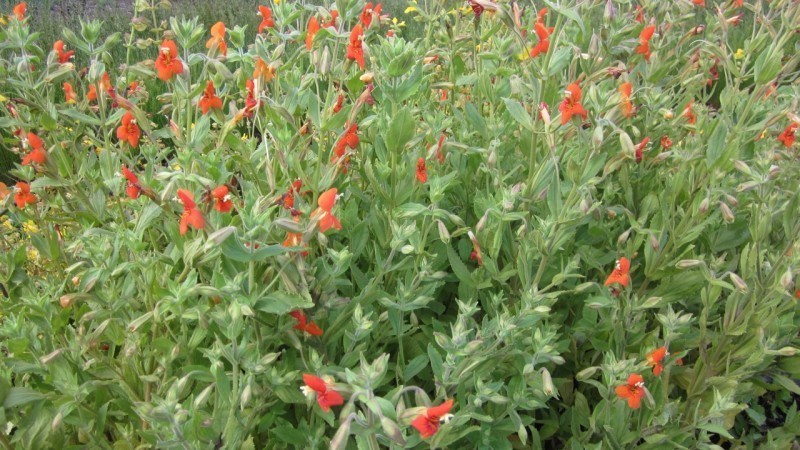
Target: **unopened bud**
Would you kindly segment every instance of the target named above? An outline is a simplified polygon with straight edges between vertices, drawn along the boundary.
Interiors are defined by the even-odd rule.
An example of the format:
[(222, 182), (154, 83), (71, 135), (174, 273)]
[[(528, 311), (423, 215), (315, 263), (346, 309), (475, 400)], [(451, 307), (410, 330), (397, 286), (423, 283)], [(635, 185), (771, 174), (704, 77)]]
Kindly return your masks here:
[(618, 245), (623, 245), (628, 239), (632, 230), (630, 228), (624, 232), (620, 234), (617, 241)]
[(547, 107), (542, 107), (540, 104), (540, 115), (546, 126), (547, 127), (549, 127), (551, 123), (551, 118)]
[(590, 207), (590, 205), (586, 198), (584, 198), (581, 200), (580, 207), (581, 210), (584, 215), (588, 214)]
[(607, 215), (610, 219), (614, 219), (615, 218), (617, 214), (614, 210), (610, 209), (607, 210)]
[(547, 368), (543, 368), (542, 373), (543, 391), (546, 396), (550, 397), (555, 394), (555, 387), (552, 380), (551, 375)]
[(440, 220), (437, 220), (437, 224), (439, 236), (440, 240), (446, 244), (450, 242), (450, 235), (448, 230), (444, 223)]
[(791, 288), (793, 283), (793, 277), (791, 269), (787, 269), (781, 277), (780, 282), (782, 287), (787, 290)]
[(736, 274), (730, 271), (729, 276), (729, 277), (737, 289), (742, 292), (746, 292), (748, 289), (748, 287), (744, 280)]
[(674, 117), (674, 113), (670, 110), (669, 110), (663, 109), (665, 110), (661, 110), (662, 116), (664, 119), (669, 120), (673, 118)]
[(748, 175), (752, 174), (750, 167), (744, 162), (740, 160), (734, 160), (734, 167), (739, 171)]
[(67, 294), (60, 296), (59, 302), (62, 308), (66, 309), (67, 308), (71, 306), (75, 297), (74, 295)]
[(780, 167), (776, 165), (771, 165), (768, 173), (769, 174), (769, 178), (772, 179), (776, 177), (780, 171)]
[(649, 238), (651, 247), (657, 252), (660, 248), (660, 244), (658, 240), (654, 234), (650, 234)]
[(487, 209), (481, 218), (476, 225), (476, 232), (481, 232), (484, 228), (487, 222), (489, 213), (489, 210)]
[(704, 214), (706, 214), (709, 208), (710, 200), (707, 196), (700, 204), (698, 209), (699, 213)]
[(722, 215), (725, 222), (728, 223), (732, 223), (735, 219), (735, 217), (729, 206), (725, 203), (720, 201), (719, 204), (720, 211)]
[(62, 412), (59, 411), (52, 421), (51, 424), (51, 430), (54, 431), (58, 429), (61, 425), (63, 420), (63, 416)]
[(374, 76), (373, 72), (367, 72), (362, 75), (361, 75), (359, 79), (363, 82), (367, 84), (372, 83)]
[(72, 281), (73, 286), (77, 287), (80, 283), (80, 277), (76, 276), (74, 276), (71, 281)]
[(579, 381), (584, 381), (591, 378), (597, 371), (600, 368), (597, 366), (593, 366), (582, 370), (577, 373), (575, 377)]
[(240, 398), (240, 406), (243, 410), (249, 402), (252, 396), (252, 388), (250, 384), (248, 383), (243, 390), (241, 395)]
[(734, 197), (730, 195), (726, 194), (725, 193), (725, 198), (727, 203), (734, 207), (738, 206), (738, 200)]
[(497, 154), (496, 149), (492, 149), (489, 154), (488, 158), (487, 159), (487, 163), (490, 168), (494, 168), (496, 164), (497, 156)]
[(694, 259), (684, 259), (686, 260), (681, 260), (676, 263), (676, 268), (681, 269), (687, 269), (697, 267), (704, 265), (704, 262), (700, 260)]

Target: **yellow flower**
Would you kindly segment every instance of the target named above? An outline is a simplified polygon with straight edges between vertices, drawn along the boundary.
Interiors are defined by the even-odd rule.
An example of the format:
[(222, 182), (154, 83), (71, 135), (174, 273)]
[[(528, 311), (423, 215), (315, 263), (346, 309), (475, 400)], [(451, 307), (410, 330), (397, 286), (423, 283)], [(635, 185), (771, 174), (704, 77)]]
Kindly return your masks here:
[(27, 252), (27, 259), (30, 260), (38, 260), (39, 258), (39, 251), (34, 248), (28, 248), (26, 254)]
[(248, 139), (248, 135), (246, 134), (242, 134), (241, 139), (241, 140), (246, 142)]
[(733, 56), (734, 56), (734, 59), (739, 60), (743, 59), (745, 57), (745, 53), (743, 49), (739, 48), (740, 49), (737, 49)]
[(7, 23), (5, 17), (0, 15), (0, 25), (6, 25)]
[(530, 55), (529, 51), (526, 50), (516, 55), (517, 59), (521, 61), (524, 61), (530, 59)]
[(103, 148), (99, 147), (96, 147), (95, 150), (96, 154), (100, 155), (103, 151)]
[(171, 168), (176, 171), (180, 171), (182, 168), (183, 167), (179, 164), (176, 163), (171, 165)]
[(24, 223), (22, 227), (25, 232), (29, 234), (37, 233), (39, 230), (38, 226), (31, 220), (28, 220), (28, 221)]
[(2, 226), (9, 231), (13, 231), (14, 229), (13, 225), (8, 217), (5, 217), (2, 222)]
[(281, 0), (274, 0), (274, 4), (279, 5), (281, 2)]
[(418, 12), (418, 11), (417, 7), (412, 5), (413, 6), (408, 6), (404, 11), (405, 14), (407, 14), (411, 12)]
[(406, 25), (404, 21), (398, 21), (398, 20), (395, 16), (392, 20), (393, 25), (399, 28), (404, 27)]

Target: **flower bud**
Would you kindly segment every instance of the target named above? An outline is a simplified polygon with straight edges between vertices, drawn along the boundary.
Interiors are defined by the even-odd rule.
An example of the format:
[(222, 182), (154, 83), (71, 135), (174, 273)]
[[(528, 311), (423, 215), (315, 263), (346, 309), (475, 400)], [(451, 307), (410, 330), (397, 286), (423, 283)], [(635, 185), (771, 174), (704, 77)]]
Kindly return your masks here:
[(660, 248), (660, 244), (658, 240), (654, 234), (650, 234), (649, 238), (651, 247), (657, 252)]
[(699, 206), (698, 211), (700, 214), (706, 214), (709, 208), (710, 199), (707, 197), (702, 200)]
[(669, 120), (673, 118), (674, 117), (674, 113), (670, 110), (662, 109), (661, 111), (663, 119)]
[(550, 397), (554, 396), (555, 392), (555, 387), (552, 380), (551, 375), (547, 368), (543, 368), (542, 373), (543, 391), (546, 396)]
[(780, 167), (776, 165), (771, 165), (768, 172), (769, 176), (770, 179), (774, 179), (777, 176), (780, 171)]
[(62, 412), (59, 411), (52, 421), (51, 424), (51, 430), (54, 431), (58, 429), (61, 425), (63, 420), (63, 416)]
[(793, 282), (793, 277), (791, 269), (787, 269), (780, 279), (781, 286), (785, 289), (789, 290), (792, 286)]
[(600, 368), (597, 366), (593, 366), (582, 370), (577, 373), (575, 377), (579, 381), (584, 381), (591, 378), (597, 371)]
[(437, 220), (437, 224), (439, 236), (440, 240), (446, 244), (450, 242), (450, 235), (448, 230), (444, 223), (440, 220)]
[(251, 384), (248, 383), (243, 390), (240, 397), (240, 408), (243, 410), (249, 402), (252, 396), (252, 389)]
[(729, 272), (729, 277), (737, 289), (742, 292), (746, 292), (748, 290), (748, 286), (743, 279), (736, 274), (732, 272)]
[(588, 213), (590, 209), (590, 205), (587, 199), (583, 198), (580, 203), (580, 207), (581, 211), (584, 215), (588, 214)]
[(725, 222), (728, 223), (732, 223), (735, 219), (735, 217), (729, 206), (725, 203), (721, 201), (720, 200), (719, 205), (720, 211), (722, 215)]
[(684, 270), (685, 269), (693, 268), (696, 267), (704, 265), (704, 262), (700, 260), (694, 259), (683, 259), (685, 260), (681, 260), (677, 263), (676, 264), (676, 268)]
[(367, 84), (372, 83), (374, 76), (373, 72), (367, 72), (362, 75), (361, 75), (359, 79), (363, 82)]
[(725, 193), (725, 198), (727, 203), (734, 207), (738, 206), (738, 200), (734, 197), (730, 195), (726, 194)]
[(66, 309), (67, 308), (71, 306), (75, 297), (74, 295), (67, 294), (60, 296), (59, 302), (62, 308)]
[(745, 174), (749, 175), (753, 174), (749, 166), (744, 162), (740, 160), (734, 160), (734, 167), (739, 171)]
[(623, 245), (628, 239), (632, 230), (630, 227), (629, 229), (619, 235), (617, 242), (618, 245)]
[(485, 226), (488, 219), (489, 212), (488, 208), (476, 225), (476, 232), (481, 232)]

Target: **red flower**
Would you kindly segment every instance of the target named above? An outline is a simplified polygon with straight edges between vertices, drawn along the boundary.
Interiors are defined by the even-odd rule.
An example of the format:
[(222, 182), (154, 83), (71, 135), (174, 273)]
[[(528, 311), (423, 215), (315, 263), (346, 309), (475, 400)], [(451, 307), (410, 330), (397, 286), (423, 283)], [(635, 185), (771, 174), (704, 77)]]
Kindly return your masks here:
[(369, 28), (372, 22), (373, 17), (375, 16), (379, 17), (382, 9), (382, 4), (378, 3), (373, 9), (373, 2), (368, 2), (363, 9), (360, 18), (361, 23), (363, 24), (365, 28)]
[(316, 395), (317, 401), (319, 405), (324, 412), (329, 412), (332, 406), (338, 406), (344, 404), (344, 399), (339, 393), (332, 389), (326, 381), (316, 376), (309, 374), (303, 374), (303, 378), (305, 385), (303, 391), (308, 395), (312, 390)]
[(365, 66), (363, 49), (362, 45), (363, 31), (361, 24), (357, 24), (350, 33), (349, 42), (347, 49), (346, 58), (349, 59), (354, 60), (358, 63), (360, 68), (363, 70)]
[(417, 160), (416, 175), (417, 180), (421, 183), (425, 183), (428, 178), (426, 167), (425, 159), (421, 157)]
[(529, 54), (531, 58), (535, 58), (541, 54), (545, 54), (548, 52), (550, 43), (549, 40), (550, 31), (548, 29), (542, 22), (537, 21), (534, 26), (534, 30), (539, 40), (537, 44), (531, 50)]
[(323, 334), (323, 330), (314, 322), (308, 323), (307, 317), (303, 310), (297, 310), (290, 312), (291, 316), (296, 319), (297, 323), (293, 328), (304, 332), (314, 336), (320, 336)]
[(300, 189), (302, 186), (302, 182), (299, 178), (292, 183), (292, 185), (288, 190), (288, 191), (281, 196), (276, 203), (282, 205), (284, 209), (292, 210), (294, 207), (294, 192), (300, 193)]
[(258, 31), (259, 35), (265, 28), (274, 28), (274, 21), (272, 18), (272, 12), (271, 8), (264, 6), (258, 6), (259, 11), (258, 14), (261, 15), (262, 19), (261, 23), (259, 24)]
[(649, 62), (651, 54), (649, 43), (654, 33), (655, 29), (655, 25), (652, 24), (645, 27), (640, 34), (639, 38), (640, 44), (636, 49), (636, 53), (644, 55), (645, 60)]
[(16, 185), (16, 192), (14, 196), (14, 200), (16, 205), (19, 209), (23, 209), (29, 204), (35, 204), (38, 200), (37, 195), (30, 193), (30, 185), (26, 182), (18, 182)]
[(332, 210), (336, 200), (337, 188), (331, 188), (319, 196), (318, 203), (318, 207), (312, 214), (312, 218), (319, 222), (320, 231), (324, 233), (330, 228), (341, 229), (341, 224), (338, 218), (333, 215)]
[(666, 347), (663, 346), (658, 348), (647, 354), (645, 358), (649, 366), (653, 366), (653, 375), (658, 376), (663, 372), (663, 366), (662, 362), (665, 357), (668, 353)]
[(706, 6), (705, 1), (706, 0), (692, 0), (692, 3), (696, 6), (704, 7)]
[(799, 125), (796, 123), (792, 123), (784, 129), (784, 131), (778, 136), (778, 140), (783, 143), (785, 147), (790, 148), (794, 144), (795, 140), (795, 132), (798, 128)]
[(637, 5), (636, 10), (636, 15), (634, 20), (639, 23), (643, 23), (644, 21), (644, 11), (641, 5)]
[(629, 406), (633, 409), (638, 409), (641, 404), (641, 400), (645, 395), (643, 378), (637, 374), (631, 374), (629, 377), (626, 385), (621, 385), (616, 388), (616, 394), (622, 399), (626, 399)]
[(228, 186), (222, 185), (212, 190), (211, 195), (215, 202), (214, 208), (218, 211), (224, 213), (228, 213), (232, 209), (233, 205), (232, 201), (230, 199)]
[(121, 170), (123, 175), (128, 181), (128, 186), (126, 189), (126, 193), (129, 198), (136, 199), (140, 196), (141, 188), (138, 177), (125, 166), (123, 165)]
[(21, 2), (14, 6), (13, 10), (13, 14), (18, 21), (24, 21), (27, 6), (26, 2)]
[(247, 97), (245, 101), (244, 116), (247, 117), (252, 118), (254, 112), (257, 108), (259, 103), (256, 98), (255, 87), (255, 82), (251, 79), (246, 80)]
[(604, 285), (609, 286), (615, 283), (627, 288), (630, 284), (630, 277), (629, 273), (630, 267), (630, 263), (629, 259), (625, 257), (621, 257), (616, 263), (615, 268), (605, 281)]
[(305, 44), (307, 49), (311, 50), (313, 45), (313, 41), (314, 37), (319, 30), (320, 26), (317, 18), (312, 16), (310, 19), (307, 27), (307, 31), (305, 39)]
[(566, 95), (559, 107), (559, 111), (561, 112), (561, 119), (562, 125), (566, 124), (574, 116), (578, 116), (585, 120), (587, 117), (587, 112), (580, 102), (582, 94), (582, 91), (577, 83), (571, 83), (566, 89)]
[(72, 58), (75, 52), (71, 50), (66, 52), (64, 49), (65, 45), (63, 41), (59, 40), (53, 44), (53, 49), (58, 55), (59, 63), (63, 64), (69, 61), (70, 58)]
[(134, 148), (138, 147), (138, 143), (140, 136), (140, 130), (132, 113), (128, 111), (126, 111), (122, 118), (122, 124), (117, 129), (117, 136), (120, 141), (129, 143)]
[[(115, 97), (115, 92), (107, 72), (104, 72), (100, 81), (97, 83), (102, 91), (105, 91), (113, 100)], [(87, 93), (86, 97), (89, 101), (93, 101), (97, 100), (97, 87), (95, 84), (91, 84)]]
[(649, 137), (645, 137), (636, 147), (635, 150), (635, 158), (637, 163), (641, 162), (643, 158), (643, 151), (649, 142)]
[(211, 49), (212, 47), (216, 46), (221, 54), (226, 57), (227, 51), (227, 45), (225, 41), (226, 28), (224, 23), (220, 21), (214, 24), (211, 28), (210, 32), (212, 37), (207, 41), (206, 46), (207, 49)]
[(689, 124), (695, 124), (696, 122), (696, 118), (694, 114), (692, 109), (693, 101), (689, 101), (685, 107), (683, 112), (683, 116), (686, 117)]
[(322, 28), (332, 28), (330, 27), (336, 28), (336, 22), (339, 16), (338, 10), (332, 10), (331, 12), (330, 10), (331, 18), (329, 21), (325, 22), (322, 24)]
[(27, 135), (27, 144), (31, 147), (31, 151), (23, 158), (22, 165), (32, 165), (33, 163), (40, 164), (44, 164), (46, 160), (47, 154), (44, 148), (43, 141), (35, 134), (30, 131)]
[(203, 97), (199, 100), (198, 105), (201, 109), (203, 114), (207, 114), (210, 109), (221, 109), (223, 105), (221, 100), (217, 95), (216, 97), (215, 88), (213, 82), (209, 80), (206, 87), (204, 91)]
[(352, 124), (346, 131), (336, 144), (334, 150), (335, 155), (332, 159), (332, 162), (344, 156), (347, 148), (354, 150), (359, 145), (360, 141), (358, 134), (358, 124)]
[(345, 97), (343, 93), (339, 93), (336, 103), (334, 104), (333, 111), (334, 114), (339, 112), (342, 108)]
[(478, 266), (482, 266), (483, 262), (481, 249), (476, 237), (472, 231), (468, 231), (468, 236), (473, 246), (473, 250), (470, 255), (470, 259), (477, 262)]
[(665, 135), (661, 138), (660, 142), (661, 146), (666, 150), (670, 148), (673, 144), (673, 141), (667, 136)]
[(183, 64), (178, 58), (178, 51), (177, 46), (173, 40), (164, 40), (161, 45), (159, 53), (155, 63), (155, 67), (159, 78), (163, 81), (169, 81), (173, 76), (183, 72)]
[(442, 132), (439, 138), (437, 145), (436, 152), (436, 156), (437, 160), (440, 164), (444, 164), (445, 160), (445, 156), (442, 150), (443, 144), (446, 137), (446, 133)]
[(179, 227), (180, 235), (183, 236), (188, 230), (189, 226), (195, 229), (203, 229), (205, 224), (204, 220), (201, 213), (197, 208), (191, 193), (183, 189), (178, 189), (177, 194), (184, 207), (184, 211), (181, 216)]
[(709, 78), (706, 80), (707, 86), (712, 86), (715, 81), (719, 79), (719, 76), (716, 61), (709, 70)]
[(624, 116), (628, 118), (632, 117), (633, 113), (633, 105), (630, 100), (630, 96), (632, 91), (632, 86), (630, 82), (625, 82), (620, 85), (618, 92), (619, 91), (621, 98), (621, 102), (620, 107)]
[(418, 430), (423, 438), (428, 438), (434, 435), (438, 430), (441, 422), (448, 421), (451, 416), (449, 413), (454, 403), (452, 398), (437, 406), (428, 408), (427, 407), (426, 411), (418, 416), (412, 421), (411, 425)]
[(77, 95), (74, 90), (73, 86), (68, 82), (63, 82), (62, 86), (65, 97), (66, 103), (77, 103)]

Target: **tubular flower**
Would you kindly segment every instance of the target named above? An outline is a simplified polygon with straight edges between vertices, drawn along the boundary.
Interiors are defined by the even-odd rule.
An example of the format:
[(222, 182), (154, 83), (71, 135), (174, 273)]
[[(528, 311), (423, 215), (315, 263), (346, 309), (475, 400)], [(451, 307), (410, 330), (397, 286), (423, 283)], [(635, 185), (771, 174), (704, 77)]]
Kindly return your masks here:
[(470, 255), (470, 260), (475, 260), (479, 267), (483, 265), (482, 252), (480, 246), (476, 237), (472, 231), (468, 231), (468, 236), (473, 246), (473, 250)]
[(122, 124), (117, 129), (117, 136), (120, 141), (129, 143), (134, 148), (138, 147), (138, 144), (140, 136), (140, 130), (132, 113), (128, 111), (126, 111), (122, 118)]
[(284, 208), (290, 210), (294, 209), (294, 192), (301, 194), (300, 190), (302, 186), (302, 180), (298, 179), (292, 182), (292, 186), (279, 198), (275, 204), (280, 204)]
[(297, 322), (297, 323), (293, 328), (304, 332), (314, 336), (320, 336), (323, 334), (323, 330), (313, 321), (309, 323), (306, 314), (301, 310), (296, 310), (289, 313)]
[(673, 141), (666, 135), (665, 135), (661, 137), (660, 143), (663, 149), (667, 150), (668, 149), (673, 145)]
[(633, 105), (630, 100), (630, 96), (632, 91), (632, 86), (630, 82), (625, 82), (620, 85), (619, 89), (619, 93), (621, 97), (620, 107), (623, 114), (626, 118), (632, 117), (633, 113)]
[(0, 201), (1, 201), (9, 195), (9, 191), (5, 183), (0, 182)]
[(639, 23), (643, 23), (644, 21), (644, 11), (641, 5), (637, 5), (636, 10), (635, 8), (636, 15), (634, 20)]
[(22, 165), (44, 164), (48, 153), (45, 151), (43, 141), (35, 134), (29, 131), (26, 138), (27, 145), (31, 146), (31, 151), (23, 158)]
[(318, 21), (316, 17), (312, 16), (309, 21), (307, 27), (307, 31), (305, 39), (305, 44), (307, 49), (311, 51), (313, 44), (313, 40), (316, 33), (320, 30), (320, 26)]
[(306, 396), (314, 394), (321, 409), (325, 412), (329, 412), (332, 406), (338, 406), (344, 403), (343, 397), (336, 391), (331, 388), (329, 383), (319, 377), (309, 374), (303, 374), (303, 378), (305, 385), (301, 389)]
[(696, 122), (696, 117), (692, 109), (693, 101), (689, 101), (685, 107), (683, 113), (683, 115), (687, 120), (689, 124), (695, 124)]
[(334, 157), (332, 158), (332, 162), (341, 157), (345, 154), (347, 148), (354, 150), (359, 145), (360, 141), (358, 134), (358, 124), (352, 124), (346, 131), (336, 144), (334, 150)]
[(19, 21), (23, 21), (25, 17), (27, 6), (26, 2), (21, 2), (14, 6), (14, 7), (12, 11), (15, 18)]
[(205, 222), (193, 199), (193, 195), (189, 192), (183, 189), (178, 189), (177, 194), (184, 207), (184, 210), (181, 216), (179, 227), (180, 235), (183, 236), (188, 230), (189, 226), (198, 230), (204, 228)]
[(454, 401), (450, 399), (437, 406), (428, 408), (421, 414), (412, 421), (411, 425), (419, 431), (422, 438), (428, 438), (436, 434), (441, 423), (446, 423), (454, 417), (449, 413), (452, 408)]
[(534, 30), (539, 40), (537, 44), (531, 50), (529, 54), (532, 59), (542, 54), (546, 54), (548, 52), (550, 43), (549, 38), (550, 32), (544, 24), (540, 22), (536, 22), (534, 26)]
[(223, 105), (221, 99), (216, 95), (215, 88), (213, 82), (209, 80), (203, 94), (203, 97), (199, 100), (198, 105), (200, 107), (203, 114), (207, 114), (210, 109), (221, 109)]
[(229, 189), (226, 185), (222, 185), (212, 190), (211, 195), (215, 202), (214, 208), (218, 211), (224, 213), (228, 213), (233, 207), (233, 203), (230, 198)]
[(636, 146), (635, 151), (635, 158), (637, 163), (641, 163), (641, 162), (643, 158), (643, 152), (649, 142), (649, 137), (646, 137)]
[(360, 22), (363, 24), (364, 28), (369, 28), (372, 22), (373, 17), (377, 16), (379, 19), (382, 9), (382, 4), (379, 3), (373, 7), (373, 2), (368, 2), (363, 9), (360, 18)]
[(653, 366), (653, 375), (658, 376), (663, 372), (663, 366), (662, 362), (664, 358), (668, 355), (666, 347), (663, 346), (658, 348), (647, 354), (645, 358), (649, 366)]
[(795, 133), (799, 126), (797, 123), (792, 123), (784, 129), (784, 130), (778, 137), (778, 139), (785, 147), (790, 148), (794, 143), (796, 138)]
[(641, 405), (641, 400), (645, 395), (643, 378), (637, 374), (631, 374), (628, 379), (627, 384), (616, 387), (616, 394), (622, 399), (627, 400), (628, 406), (633, 409), (638, 409)]
[(77, 102), (77, 95), (74, 90), (73, 86), (68, 82), (63, 82), (62, 86), (65, 97), (66, 102), (73, 104)]
[(272, 11), (270, 7), (264, 6), (258, 6), (259, 11), (258, 14), (263, 18), (258, 28), (259, 35), (265, 28), (273, 28), (275, 24), (272, 18)]
[(344, 94), (340, 93), (338, 96), (336, 103), (334, 105), (332, 110), (334, 114), (339, 112), (342, 109), (345, 98)]
[(59, 40), (54, 43), (53, 47), (53, 51), (57, 52), (59, 63), (63, 64), (68, 62), (70, 58), (72, 58), (75, 52), (71, 50), (66, 52), (64, 48), (65, 46), (63, 41)]
[(338, 230), (342, 228), (339, 219), (333, 215), (332, 210), (336, 200), (337, 188), (331, 188), (319, 196), (318, 203), (318, 207), (312, 214), (312, 219), (318, 220), (320, 232), (326, 232), (329, 228), (334, 228)]
[(630, 263), (629, 259), (625, 257), (621, 257), (616, 263), (615, 268), (605, 281), (604, 286), (610, 286), (614, 284), (618, 284), (624, 287), (628, 287), (630, 284), (630, 277), (629, 273), (630, 267)]
[(38, 200), (37, 195), (30, 193), (30, 185), (26, 182), (18, 182), (15, 187), (16, 192), (14, 196), (14, 200), (16, 205), (19, 209), (23, 209), (29, 204), (35, 204)]
[(580, 102), (582, 94), (582, 91), (577, 83), (571, 83), (566, 89), (566, 95), (559, 107), (559, 111), (561, 112), (561, 119), (562, 125), (566, 124), (574, 116), (578, 116), (585, 120), (588, 114)]
[(245, 102), (245, 107), (243, 113), (244, 117), (252, 118), (255, 110), (257, 109), (259, 103), (257, 99), (256, 100), (255, 84), (254, 80), (248, 79), (246, 82), (247, 96)]
[(269, 83), (275, 75), (275, 68), (267, 63), (259, 57), (255, 57), (255, 69), (253, 73), (253, 79), (262, 78), (265, 83)]
[(126, 179), (128, 181), (128, 185), (126, 189), (126, 193), (129, 198), (136, 199), (140, 196), (141, 188), (138, 177), (125, 166), (123, 165), (121, 170), (123, 175)]
[(428, 178), (426, 167), (425, 159), (421, 157), (417, 159), (416, 175), (416, 179), (421, 183), (426, 183)]
[(173, 78), (174, 76), (183, 72), (183, 64), (178, 58), (178, 51), (177, 46), (173, 40), (164, 40), (161, 45), (158, 56), (155, 62), (155, 66), (159, 78), (163, 81), (167, 81)]
[[(282, 244), (283, 247), (304, 247), (303, 238), (303, 233), (297, 232), (287, 232), (286, 238)], [(304, 328), (298, 328), (297, 326), (294, 328), (300, 329), (314, 335), (321, 335), (323, 331), (313, 323), (306, 325), (303, 319), (302, 324)], [(299, 224), (300, 220), (299, 217), (301, 212), (294, 210), (292, 212), (294, 222)], [(300, 254), (304, 257), (308, 255), (308, 251), (303, 250)], [(315, 330), (319, 330), (317, 334)], [(299, 317), (297, 322), (300, 322)]]
[(214, 24), (211, 28), (211, 38), (207, 41), (206, 46), (207, 49), (210, 49), (216, 45), (219, 51), (223, 56), (227, 56), (227, 45), (225, 41), (226, 28), (224, 23), (220, 21)]
[(645, 27), (640, 34), (639, 39), (640, 45), (636, 49), (636, 53), (644, 55), (644, 59), (649, 63), (651, 54), (649, 43), (654, 33), (655, 29), (655, 25), (652, 24)]
[(358, 63), (360, 68), (363, 70), (365, 66), (363, 49), (362, 45), (363, 31), (361, 24), (359, 22), (353, 29), (350, 34), (349, 41), (347, 48), (346, 58), (349, 59), (354, 60)]
[(484, 11), (495, 12), (498, 10), (498, 4), (488, 0), (468, 0), (468, 4), (472, 9), (476, 20), (478, 20)]

